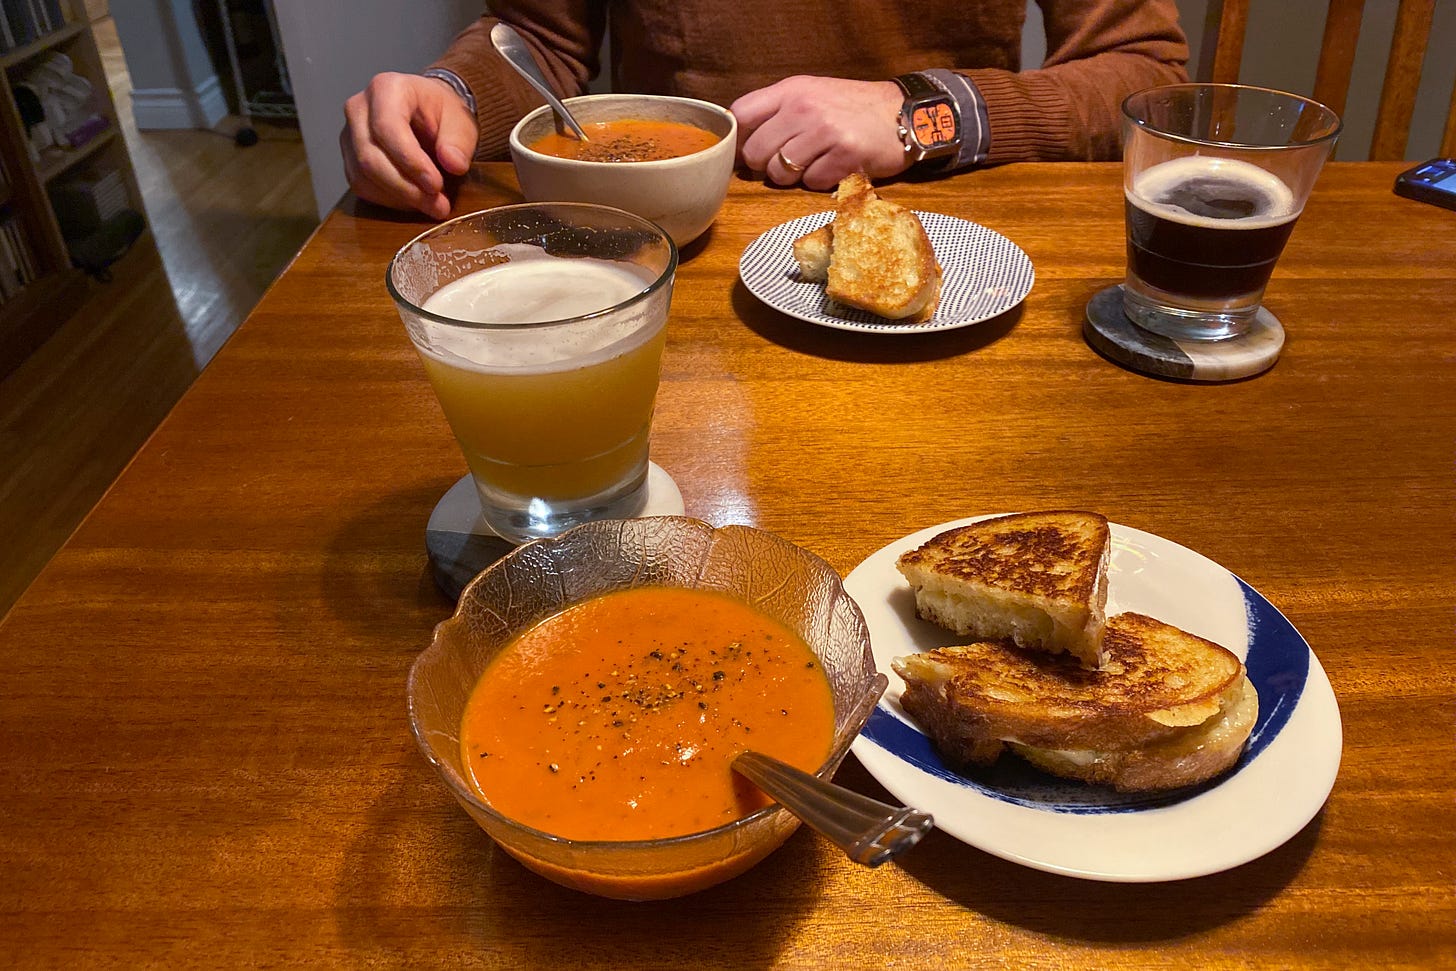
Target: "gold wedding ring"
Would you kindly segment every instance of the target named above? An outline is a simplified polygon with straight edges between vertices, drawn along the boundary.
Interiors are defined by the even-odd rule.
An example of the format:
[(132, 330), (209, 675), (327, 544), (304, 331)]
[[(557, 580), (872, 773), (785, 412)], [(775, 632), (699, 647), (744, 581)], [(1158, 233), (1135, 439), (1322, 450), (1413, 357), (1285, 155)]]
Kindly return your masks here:
[(785, 169), (796, 175), (802, 174), (805, 170), (807, 166), (792, 162), (781, 149), (776, 154), (776, 158)]

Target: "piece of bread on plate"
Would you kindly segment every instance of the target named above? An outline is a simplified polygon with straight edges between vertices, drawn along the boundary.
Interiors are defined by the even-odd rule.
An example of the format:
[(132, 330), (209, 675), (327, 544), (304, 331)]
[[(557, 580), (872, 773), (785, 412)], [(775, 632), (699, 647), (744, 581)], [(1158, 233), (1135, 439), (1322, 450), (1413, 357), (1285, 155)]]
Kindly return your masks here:
[(946, 531), (898, 557), (896, 566), (913, 588), (918, 616), (966, 637), (987, 640), (1009, 639), (1022, 648), (1070, 654), (1087, 667), (1100, 666), (1107, 591), (1107, 566), (1111, 548), (1109, 524), (1103, 515), (1080, 511), (1049, 511), (996, 517)]
[(793, 251), (803, 280), (826, 283), (827, 296), (840, 303), (893, 320), (924, 322), (934, 315), (941, 294), (942, 272), (922, 223), (914, 212), (878, 196), (867, 176), (857, 173), (844, 177), (835, 193), (836, 207), (834, 221), (794, 240)]
[(934, 314), (941, 287), (941, 272), (929, 239), (918, 217), (910, 210), (878, 196), (867, 176), (856, 172), (842, 179), (837, 190), (833, 245), (826, 290), (830, 299), (894, 320), (925, 321)]
[(983, 641), (894, 658), (891, 666), (907, 684), (900, 702), (954, 767), (989, 765), (1007, 749), (1054, 775), (1131, 791), (1166, 790), (1203, 782), (1231, 768), (1242, 752), (1258, 715), (1258, 697), (1239, 658), (1217, 644), (1142, 614), (1123, 613), (1106, 622), (1106, 663), (1099, 671), (1086, 668), (1071, 657), (1018, 648), (1006, 641)]
[(799, 267), (800, 276), (806, 281), (823, 283), (827, 282), (833, 242), (833, 223), (831, 222), (795, 240), (793, 244), (793, 252)]

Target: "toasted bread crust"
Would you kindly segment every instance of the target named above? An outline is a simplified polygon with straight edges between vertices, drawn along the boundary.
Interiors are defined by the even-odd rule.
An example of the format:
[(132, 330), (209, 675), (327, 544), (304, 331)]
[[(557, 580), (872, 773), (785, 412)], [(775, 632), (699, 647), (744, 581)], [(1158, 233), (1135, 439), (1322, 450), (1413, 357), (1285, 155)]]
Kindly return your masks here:
[(1051, 511), (996, 517), (944, 532), (898, 558), (897, 567), (915, 590), (918, 615), (966, 637), (1012, 640), (1022, 647), (1058, 653), (1066, 651), (1093, 668), (1102, 662), (1107, 563), (1110, 553), (1110, 530), (1105, 516), (1081, 511)]
[(911, 211), (878, 196), (867, 176), (855, 172), (841, 181), (837, 191), (832, 250), (828, 268), (826, 292), (832, 300), (891, 319), (924, 321), (933, 315), (940, 293), (942, 274), (929, 239), (918, 217)]
[(907, 318), (910, 322), (922, 323), (932, 319), (938, 307), (943, 286), (943, 274), (941, 266), (936, 262), (935, 267), (935, 277), (932, 291), (928, 296), (920, 311)]
[(1070, 658), (1020, 649), (1006, 642), (977, 642), (893, 659), (893, 668), (907, 682), (901, 704), (943, 748), (949, 758), (974, 763), (995, 755), (1002, 741), (1046, 749), (1128, 751), (1170, 738), (1217, 716), (1240, 691), (1244, 670), (1237, 657), (1217, 644), (1139, 614), (1121, 614), (1107, 622), (1108, 663), (1102, 670), (1089, 670)]
[(1011, 744), (1012, 750), (1039, 768), (1056, 775), (1095, 784), (1109, 785), (1121, 791), (1149, 791), (1179, 788), (1204, 782), (1230, 769), (1240, 757), (1257, 720), (1259, 708), (1256, 689), (1245, 676), (1217, 715), (1203, 724), (1142, 748), (1125, 751), (1058, 751)]

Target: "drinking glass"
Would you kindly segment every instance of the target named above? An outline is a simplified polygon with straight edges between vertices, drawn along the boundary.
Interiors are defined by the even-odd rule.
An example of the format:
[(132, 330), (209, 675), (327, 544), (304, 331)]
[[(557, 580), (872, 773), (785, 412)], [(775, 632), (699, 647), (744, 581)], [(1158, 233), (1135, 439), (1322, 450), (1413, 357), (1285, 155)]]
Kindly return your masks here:
[(678, 251), (672, 240), (654, 223), (611, 207), (571, 203), (528, 203), (467, 214), (424, 232), (400, 249), (387, 271), (387, 286), (470, 469), (487, 527), (514, 543), (553, 535), (591, 519), (632, 517), (641, 511), (648, 472), (649, 438)]
[(1125, 205), (1128, 267), (1122, 305), (1129, 319), (1147, 330), (1176, 340), (1215, 341), (1246, 334), (1260, 306), (1267, 282), (1340, 131), (1342, 123), (1333, 110), (1302, 96), (1252, 86), (1196, 83), (1159, 87), (1136, 92), (1123, 101)]

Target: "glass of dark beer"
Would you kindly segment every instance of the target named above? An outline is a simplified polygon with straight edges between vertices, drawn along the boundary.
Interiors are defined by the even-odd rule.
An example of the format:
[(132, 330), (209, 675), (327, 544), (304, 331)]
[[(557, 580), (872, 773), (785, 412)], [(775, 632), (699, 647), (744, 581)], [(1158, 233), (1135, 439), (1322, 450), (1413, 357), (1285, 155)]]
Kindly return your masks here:
[(1293, 94), (1249, 86), (1194, 83), (1160, 87), (1137, 92), (1124, 100), (1124, 171), (1128, 271), (1123, 294), (1124, 311), (1134, 323), (1154, 333), (1180, 340), (1216, 341), (1244, 335), (1259, 310), (1266, 284), (1342, 127), (1337, 114), (1321, 104)]

